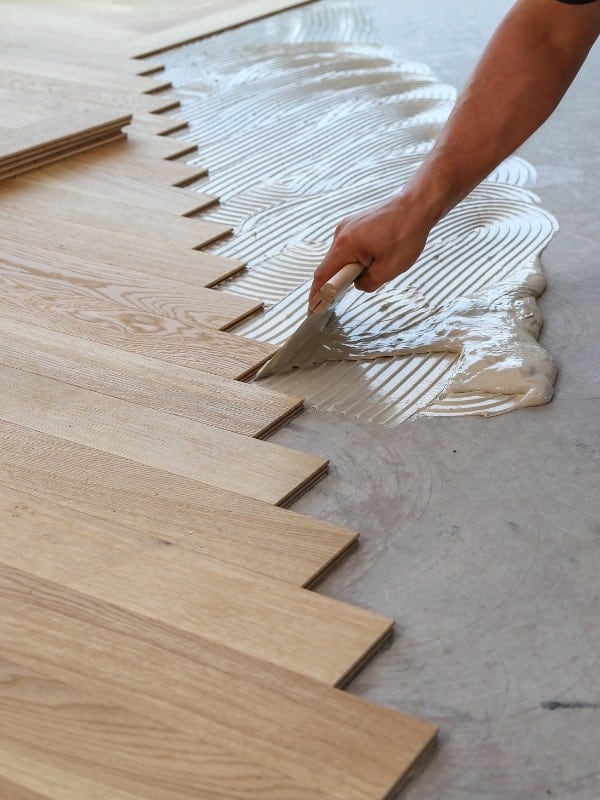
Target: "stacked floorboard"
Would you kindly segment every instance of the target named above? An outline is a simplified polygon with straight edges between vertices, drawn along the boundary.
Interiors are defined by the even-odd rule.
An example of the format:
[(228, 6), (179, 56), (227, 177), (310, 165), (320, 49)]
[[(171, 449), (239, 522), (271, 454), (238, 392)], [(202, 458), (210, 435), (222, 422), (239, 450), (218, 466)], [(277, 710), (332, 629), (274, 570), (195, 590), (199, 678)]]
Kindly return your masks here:
[[(135, 56), (135, 42), (165, 25), (167, 11), (145, 12), (137, 3), (88, 2), (84, 19), (78, 3), (0, 2), (5, 20), (0, 39), (20, 65), (45, 59), (49, 81), (87, 76), (91, 110), (105, 104), (134, 115), (126, 138), (3, 182), (0, 189), (0, 793), (1, 800), (188, 800), (228, 798), (239, 800), (379, 800), (390, 795), (434, 744), (435, 727), (340, 691), (391, 634), (392, 620), (308, 591), (318, 579), (356, 546), (357, 534), (283, 508), (326, 473), (327, 460), (263, 441), (269, 433), (301, 411), (302, 401), (245, 382), (271, 354), (274, 348), (227, 332), (240, 320), (260, 310), (259, 303), (210, 289), (244, 265), (199, 249), (231, 231), (194, 215), (217, 200), (184, 188), (206, 172), (177, 160), (190, 152), (190, 145), (161, 135), (185, 127), (177, 118), (155, 113), (175, 105), (167, 97), (148, 95), (138, 77), (159, 67), (114, 54), (110, 42)], [(239, 3), (206, 10), (204, 26), (232, 24), (282, 7), (282, 2)], [(168, 6), (173, 28), (198, 29), (198, 5), (181, 0)], [(20, 33), (28, 16), (36, 20), (28, 46)]]

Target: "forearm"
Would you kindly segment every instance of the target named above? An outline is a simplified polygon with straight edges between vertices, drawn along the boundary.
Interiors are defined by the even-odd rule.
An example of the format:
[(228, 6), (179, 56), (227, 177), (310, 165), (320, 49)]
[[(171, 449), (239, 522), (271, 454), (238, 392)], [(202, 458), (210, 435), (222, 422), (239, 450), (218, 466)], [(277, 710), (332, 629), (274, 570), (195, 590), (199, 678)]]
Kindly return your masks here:
[(404, 191), (404, 197), (427, 224), (432, 225), (461, 200), (502, 161), (513, 152), (551, 115), (574, 78), (600, 30), (600, 14), (597, 6), (565, 6), (552, 0), (520, 0), (503, 20), (486, 49), (432, 152)]

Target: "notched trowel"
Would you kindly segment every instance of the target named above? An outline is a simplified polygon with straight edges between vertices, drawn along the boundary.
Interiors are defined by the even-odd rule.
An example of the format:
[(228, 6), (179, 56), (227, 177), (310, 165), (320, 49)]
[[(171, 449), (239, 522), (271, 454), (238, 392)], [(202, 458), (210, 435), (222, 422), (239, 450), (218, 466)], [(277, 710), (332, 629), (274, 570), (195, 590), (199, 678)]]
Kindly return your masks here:
[(364, 270), (363, 265), (356, 263), (346, 265), (328, 281), (310, 303), (310, 312), (307, 317), (285, 343), (262, 367), (256, 374), (256, 379), (284, 373), (290, 371), (300, 365), (295, 362), (305, 362), (301, 355), (312, 338), (323, 330), (332, 316), (334, 304), (354, 282)]

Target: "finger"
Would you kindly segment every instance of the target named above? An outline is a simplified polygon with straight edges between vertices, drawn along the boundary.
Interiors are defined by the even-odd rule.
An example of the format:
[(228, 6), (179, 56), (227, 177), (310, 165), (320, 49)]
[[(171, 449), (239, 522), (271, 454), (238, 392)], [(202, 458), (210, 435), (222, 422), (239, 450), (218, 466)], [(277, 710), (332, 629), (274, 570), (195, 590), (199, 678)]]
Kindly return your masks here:
[(309, 295), (309, 302), (318, 293), (326, 282), (336, 274), (344, 266), (351, 261), (344, 254), (332, 249), (325, 257), (319, 266), (315, 271), (312, 284)]

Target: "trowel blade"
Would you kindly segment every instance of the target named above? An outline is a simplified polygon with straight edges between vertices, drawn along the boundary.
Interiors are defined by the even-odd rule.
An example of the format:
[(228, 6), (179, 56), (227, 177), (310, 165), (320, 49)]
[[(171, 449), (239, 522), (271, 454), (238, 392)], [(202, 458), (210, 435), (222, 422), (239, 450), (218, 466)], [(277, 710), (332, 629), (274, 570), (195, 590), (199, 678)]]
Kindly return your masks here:
[(256, 375), (257, 379), (285, 373), (311, 364), (302, 356), (302, 352), (313, 336), (322, 331), (329, 321), (333, 313), (333, 308), (330, 308), (321, 313), (313, 313), (308, 316), (280, 349), (261, 368)]

